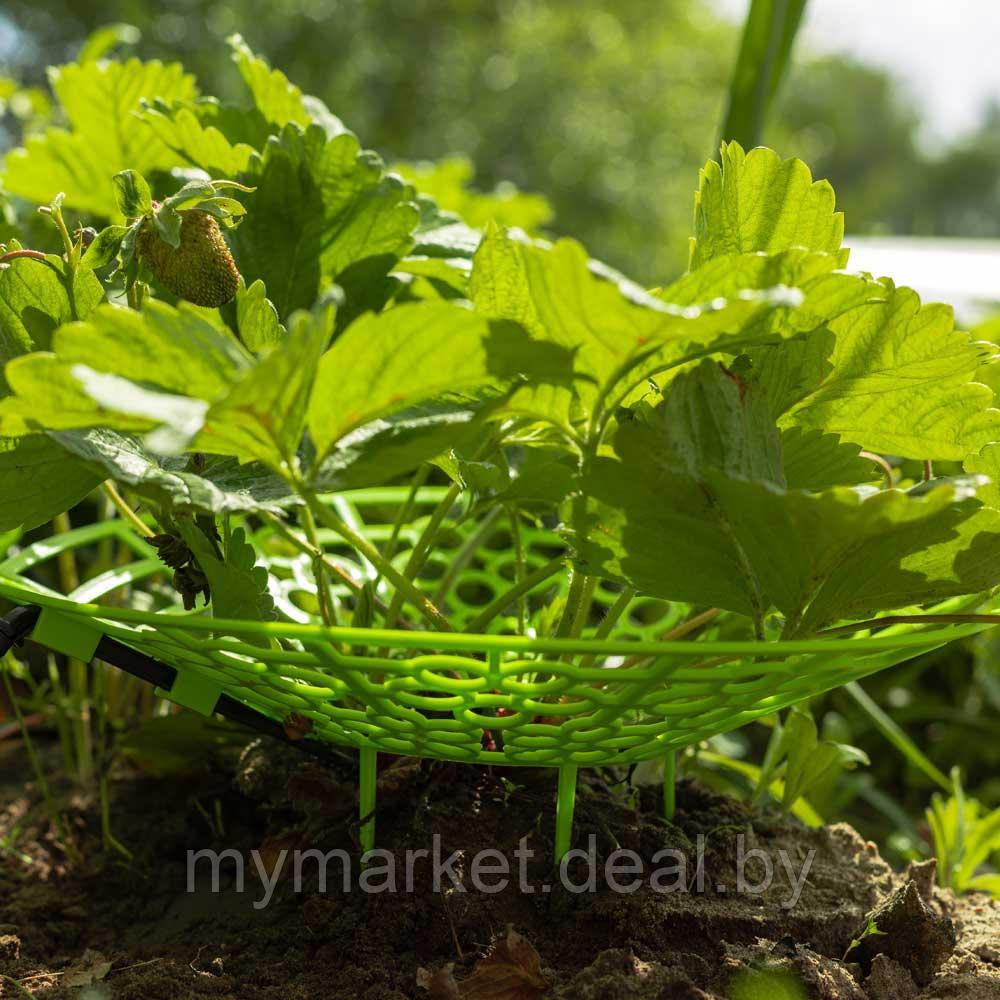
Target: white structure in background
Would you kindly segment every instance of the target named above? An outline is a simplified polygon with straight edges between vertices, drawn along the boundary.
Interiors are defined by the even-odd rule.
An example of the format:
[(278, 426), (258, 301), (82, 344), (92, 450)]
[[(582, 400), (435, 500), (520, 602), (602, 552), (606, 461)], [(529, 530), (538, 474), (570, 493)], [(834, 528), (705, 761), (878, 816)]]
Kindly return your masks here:
[(953, 305), (960, 323), (967, 326), (1000, 312), (1000, 241), (905, 237), (845, 237), (844, 244), (851, 248), (848, 270), (869, 272), (876, 277), (889, 276), (899, 285), (913, 287), (925, 302), (938, 301)]

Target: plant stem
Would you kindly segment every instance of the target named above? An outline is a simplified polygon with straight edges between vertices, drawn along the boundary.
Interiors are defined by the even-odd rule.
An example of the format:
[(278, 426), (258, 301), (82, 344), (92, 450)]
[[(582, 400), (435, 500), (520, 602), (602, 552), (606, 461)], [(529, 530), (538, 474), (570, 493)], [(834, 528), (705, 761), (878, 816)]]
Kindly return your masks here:
[(565, 557), (560, 555), (520, 580), (481, 611), (479, 615), (465, 626), (464, 632), (469, 633), (481, 632), (512, 603), (558, 573), (565, 565)]
[(930, 760), (916, 745), (898, 724), (872, 699), (858, 682), (849, 682), (845, 687), (846, 692), (855, 702), (879, 732), (908, 760), (934, 782), (947, 792), (951, 791), (953, 783)]
[[(635, 588), (625, 587), (616, 599), (595, 631), (594, 639), (601, 640), (606, 639), (637, 594)], [(591, 667), (596, 660), (596, 655), (590, 654), (583, 658), (580, 663), (580, 667)]]
[[(675, 641), (686, 637), (712, 621), (722, 612), (720, 608), (710, 608), (705, 611), (693, 616), (659, 636), (657, 641), (664, 642)], [(654, 657), (634, 656), (623, 662), (622, 667), (629, 668), (654, 659)]]
[(75, 855), (75, 850), (67, 836), (48, 783), (46, 779), (32, 739), (11, 682), (8, 670), (0, 668), (8, 698), (14, 712), (31, 766), (43, 798), (50, 820), (68, 857), (75, 863), (78, 859)]
[[(54, 203), (48, 207), (48, 211), (44, 214), (48, 214), (53, 221), (62, 238), (68, 266), (71, 278), (75, 269), (72, 259), (74, 244), (64, 220), (60, 204)], [(62, 196), (57, 197), (57, 202), (60, 201)]]
[(102, 484), (102, 488), (109, 499), (125, 520), (129, 522), (142, 537), (150, 538), (156, 533), (140, 519), (117, 490), (112, 480), (105, 480)]
[[(463, 488), (457, 483), (453, 483), (432, 514), (411, 553), (402, 575), (411, 585), (425, 564), (444, 519), (456, 502)], [(385, 624), (390, 629), (394, 627), (405, 598), (405, 592), (398, 587), (390, 602)]]
[[(364, 585), (356, 580), (342, 567), (332, 561), (322, 549), (317, 549), (305, 538), (295, 532), (277, 516), (266, 510), (257, 511), (259, 517), (265, 520), (287, 540), (302, 552), (314, 559), (321, 558), (326, 571), (336, 576), (356, 595), (361, 593)], [(387, 605), (378, 598), (374, 597), (375, 607), (384, 615), (387, 611)], [(405, 623), (400, 623), (405, 627), (410, 627)]]
[(504, 512), (500, 505), (491, 510), (452, 558), (451, 562), (434, 595), (435, 603), (443, 605), (460, 574), (472, 560), (480, 546), (490, 535), (497, 520)]
[(606, 639), (636, 595), (636, 589), (627, 585), (619, 595), (597, 628), (594, 638), (599, 640)]
[[(87, 664), (70, 657), (68, 664), (70, 698), (73, 709), (73, 723), (76, 747), (78, 780), (82, 783), (89, 783), (93, 776), (93, 752), (90, 728), (90, 699)], [(63, 550), (58, 556), (60, 583), (63, 593), (67, 595), (79, 586), (79, 578), (73, 550)], [(68, 532), (72, 527), (68, 514), (64, 512), (53, 518), (53, 528), (58, 533)]]
[(108, 748), (108, 674), (106, 670), (102, 671), (94, 670), (94, 697), (98, 739), (96, 755), (98, 775), (98, 792), (100, 807), (102, 842), (105, 850), (114, 850), (130, 861), (133, 857), (132, 853), (113, 836), (111, 828), (109, 782), (108, 784), (109, 761)]
[(15, 992), (13, 996), (27, 998), (27, 1000), (36, 1000), (36, 995), (24, 987), (16, 980), (5, 975), (0, 975), (0, 983), (5, 983), (12, 987)]
[(565, 638), (570, 637), (583, 600), (586, 576), (574, 568), (571, 572), (570, 586), (560, 619), (553, 633), (553, 638)]
[(47, 256), (43, 252), (31, 249), (22, 249), (7, 252), (0, 256), (0, 264), (8, 263), (16, 259), (33, 259), (48, 263)]
[[(402, 573), (385, 561), (381, 553), (365, 538), (353, 530), (323, 504), (312, 491), (300, 485), (301, 495), (319, 521), (339, 535), (367, 559), (397, 590), (395, 597), (400, 597), (400, 606), (407, 598), (426, 620), (438, 630), (454, 631), (453, 626), (434, 604)], [(387, 614), (387, 626), (391, 628), (391, 619)], [(389, 615), (393, 611), (390, 604)]]
[[(515, 558), (515, 585), (524, 578), (526, 566), (525, 552), (519, 514), (516, 505), (510, 504), (507, 508), (507, 513), (514, 550)], [(517, 598), (518, 631), (520, 635), (526, 634), (528, 609), (526, 595), (522, 594)]]
[[(406, 501), (398, 509), (391, 533), (383, 552), (384, 558), (390, 563), (395, 556), (401, 531), (404, 524), (408, 523), (412, 515), (420, 489), (425, 484), (430, 472), (430, 464), (424, 463), (414, 474)], [(377, 589), (380, 577), (376, 577), (373, 581), (373, 585)]]
[(336, 614), (328, 584), (322, 547), (319, 541), (315, 519), (310, 508), (306, 506), (301, 509), (303, 526), (308, 540), (314, 552), (313, 563), (313, 573), (317, 587), (317, 594), (321, 617), (326, 626), (336, 625)]
[(872, 452), (863, 450), (859, 453), (859, 457), (869, 460), (878, 466), (884, 477), (887, 489), (892, 489), (894, 486), (894, 473), (892, 468), (886, 460), (882, 456)]

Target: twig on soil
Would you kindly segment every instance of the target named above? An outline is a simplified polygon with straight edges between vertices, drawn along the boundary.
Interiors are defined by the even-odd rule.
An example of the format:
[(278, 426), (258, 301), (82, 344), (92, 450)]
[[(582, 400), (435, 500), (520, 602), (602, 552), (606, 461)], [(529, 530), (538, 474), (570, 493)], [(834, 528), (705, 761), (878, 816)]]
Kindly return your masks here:
[(34, 713), (23, 718), (23, 723), (13, 722), (0, 727), (0, 742), (21, 732), (22, 724), (26, 728), (31, 728), (39, 724), (44, 721), (44, 716), (40, 713)]
[(464, 963), (465, 957), (458, 938), (453, 920), (450, 911), (447, 898), (447, 892), (441, 892), (441, 897), (446, 917), (459, 961)]
[(115, 969), (110, 970), (107, 978), (113, 975), (127, 971), (129, 971), (164, 961), (164, 957), (160, 957)]

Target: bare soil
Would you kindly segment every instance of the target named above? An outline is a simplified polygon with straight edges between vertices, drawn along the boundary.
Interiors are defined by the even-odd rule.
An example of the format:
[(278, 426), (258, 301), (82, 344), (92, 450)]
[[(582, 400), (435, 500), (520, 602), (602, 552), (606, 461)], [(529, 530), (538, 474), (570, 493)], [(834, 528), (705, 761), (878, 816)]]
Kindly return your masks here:
[[(115, 997), (124, 1000), (393, 1000), (490, 997), (496, 1000), (730, 1000), (808, 997), (812, 1000), (1000, 1000), (1000, 906), (986, 896), (953, 897), (932, 887), (929, 868), (896, 873), (846, 824), (811, 830), (773, 810), (755, 810), (682, 781), (674, 822), (663, 820), (657, 793), (582, 771), (574, 844), (585, 849), (593, 836), (601, 868), (616, 848), (635, 850), (644, 860), (646, 878), (635, 893), (616, 893), (599, 877), (597, 892), (570, 892), (553, 872), (554, 778), (552, 771), (490, 769), (386, 758), (380, 776), (378, 843), (398, 860), (397, 893), (364, 894), (355, 885), (345, 894), (336, 864), (324, 892), (311, 873), (297, 893), (293, 877), (280, 878), (268, 907), (254, 908), (265, 894), (248, 854), (256, 848), (269, 866), (285, 849), (358, 850), (351, 761), (324, 770), (283, 745), (258, 743), (186, 773), (154, 777), (132, 769), (116, 775), (112, 788), (113, 833), (134, 853), (132, 859), (102, 849), (96, 804), (56, 787), (82, 859), (72, 866), (55, 842), (19, 739), (0, 741), (0, 997)], [(815, 852), (801, 895), (790, 909), (790, 877), (776, 860), (772, 887), (760, 894), (736, 893), (739, 844), (777, 858), (782, 850), (795, 872)], [(522, 891), (515, 868), (511, 886), (492, 894), (471, 889), (470, 861), (478, 850), (495, 847), (512, 860), (522, 837), (535, 856), (525, 869), (532, 892)], [(484, 985), (483, 955), (502, 947), (510, 926), (538, 952), (538, 974)], [(404, 851), (430, 847), (437, 833), (443, 856), (462, 851), (456, 867), (469, 891), (434, 891), (430, 860), (415, 863), (413, 892), (405, 892)], [(212, 893), (207, 865), (199, 866), (194, 892), (187, 892), (188, 850), (239, 850), (248, 865), (243, 894), (225, 863), (221, 891)], [(674, 848), (688, 858), (687, 880), (695, 879), (698, 838), (704, 843), (703, 891), (654, 891), (648, 873), (678, 861), (650, 861), (659, 851)], [(878, 917), (891, 932), (864, 936), (868, 915), (881, 905)], [(577, 858), (569, 872), (577, 884), (586, 881), (586, 863)], [(756, 882), (762, 870), (750, 863), (746, 877)]]

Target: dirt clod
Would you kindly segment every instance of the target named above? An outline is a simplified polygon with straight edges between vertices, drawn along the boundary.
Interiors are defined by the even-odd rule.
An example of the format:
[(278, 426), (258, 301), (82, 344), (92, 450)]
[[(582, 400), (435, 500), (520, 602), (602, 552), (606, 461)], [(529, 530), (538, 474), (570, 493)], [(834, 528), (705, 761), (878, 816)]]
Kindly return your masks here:
[[(299, 889), (286, 870), (275, 882), (269, 904), (255, 908), (265, 894), (250, 852), (259, 851), (264, 872), (274, 871), (264, 846), (288, 844), (357, 859), (356, 765), (347, 757), (327, 769), (278, 744), (256, 743), (241, 756), (229, 750), (200, 773), (154, 778), (123, 768), (111, 784), (113, 834), (136, 854), (129, 863), (101, 851), (100, 811), (95, 804), (67, 795), (62, 807), (87, 864), (72, 868), (53, 842), (40, 794), (22, 784), (28, 763), (0, 747), (0, 839), (17, 825), (19, 855), (0, 854), (0, 976), (26, 981), (44, 1000), (79, 1000), (80, 987), (67, 988), (64, 974), (70, 969), (116, 1000), (438, 1000), (417, 978), (441, 991), (500, 986), (542, 1000), (734, 1000), (733, 984), (771, 975), (796, 984), (811, 1000), (1000, 1000), (1000, 909), (983, 895), (957, 899), (913, 878), (900, 877), (847, 825), (810, 829), (772, 809), (754, 809), (683, 780), (678, 786), (676, 819), (666, 824), (655, 788), (631, 792), (608, 775), (582, 771), (573, 846), (595, 854), (598, 875), (594, 891), (574, 892), (561, 885), (552, 864), (555, 786), (552, 772), (541, 769), (497, 770), (424, 762), (419, 769), (379, 760), (393, 787), (378, 798), (377, 845), (399, 859), (438, 840), (443, 859), (457, 851), (467, 891), (435, 891), (430, 860), (415, 865), (410, 892), (401, 866), (396, 893), (366, 894), (358, 889), (359, 868), (345, 891), (340, 862), (331, 861), (322, 887), (315, 859), (306, 864)], [(953, 953), (941, 946), (929, 985), (920, 986), (905, 959), (885, 949), (871, 953), (866, 967), (842, 960), (859, 928), (897, 896), (901, 914), (926, 932), (912, 943), (920, 954), (951, 919), (959, 941)], [(472, 857), (490, 847), (513, 860), (521, 843), (532, 853), (524, 874), (531, 891), (521, 890), (516, 864), (508, 887), (485, 894), (469, 884)], [(216, 892), (204, 867), (188, 892), (188, 851), (232, 851), (246, 860), (244, 892), (225, 861)], [(635, 892), (611, 891), (603, 874), (616, 849), (636, 850), (644, 870)], [(774, 861), (771, 884), (759, 891), (737, 891), (741, 859), (760, 850)], [(664, 876), (655, 891), (649, 877), (660, 851), (677, 851), (688, 861), (684, 880)], [(766, 872), (758, 856), (743, 873), (755, 890)], [(587, 877), (579, 858), (569, 872), (575, 885)], [(509, 944), (508, 925), (525, 944)]]
[(908, 970), (884, 953), (875, 957), (872, 963), (870, 974), (864, 984), (866, 992), (872, 1000), (915, 1000), (919, 994), (919, 990)]
[(855, 935), (855, 943), (848, 951), (846, 959), (860, 964), (869, 973), (876, 956), (886, 954), (909, 972), (918, 985), (927, 985), (952, 953), (957, 943), (957, 936), (952, 918), (937, 913), (925, 901), (916, 882), (910, 878), (867, 915), (865, 923)]

